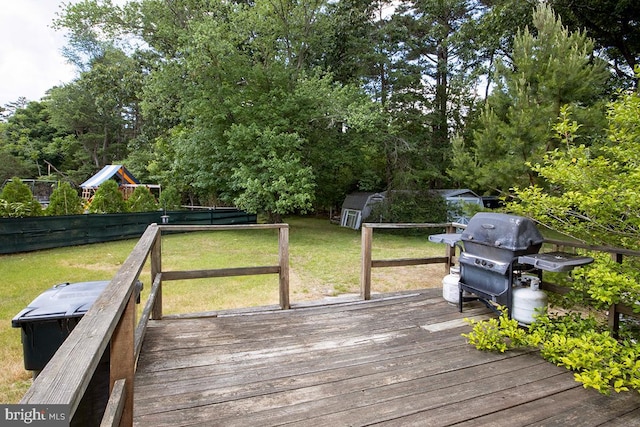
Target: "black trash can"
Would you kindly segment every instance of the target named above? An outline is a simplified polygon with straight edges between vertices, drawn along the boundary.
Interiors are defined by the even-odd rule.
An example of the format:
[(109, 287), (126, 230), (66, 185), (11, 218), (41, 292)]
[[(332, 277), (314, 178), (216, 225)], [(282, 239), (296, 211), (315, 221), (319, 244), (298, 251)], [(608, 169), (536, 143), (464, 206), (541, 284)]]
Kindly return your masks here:
[[(65, 283), (56, 285), (42, 293), (12, 319), (12, 327), (21, 329), (24, 363), (25, 369), (33, 372), (34, 378), (38, 375), (109, 283), (109, 281), (93, 281), (89, 282)], [(109, 347), (107, 347), (71, 423), (81, 426), (99, 425), (109, 397), (109, 383), (110, 367)], [(142, 283), (138, 281), (136, 288), (138, 296), (142, 288)]]

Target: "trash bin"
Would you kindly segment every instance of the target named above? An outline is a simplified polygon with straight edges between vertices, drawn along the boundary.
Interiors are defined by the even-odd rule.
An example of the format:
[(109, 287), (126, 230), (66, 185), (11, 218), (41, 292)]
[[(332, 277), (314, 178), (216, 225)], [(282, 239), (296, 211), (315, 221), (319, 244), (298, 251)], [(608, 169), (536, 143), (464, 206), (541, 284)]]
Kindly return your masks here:
[[(12, 327), (21, 329), (21, 336), (23, 348), (24, 365), (26, 370), (32, 371), (34, 378), (38, 375), (109, 283), (109, 281), (89, 281), (91, 282), (64, 283), (56, 285), (42, 293), (12, 319)], [(109, 347), (107, 347), (72, 421), (71, 425), (99, 425), (109, 396)], [(136, 285), (139, 303), (139, 295), (143, 285), (139, 280)]]

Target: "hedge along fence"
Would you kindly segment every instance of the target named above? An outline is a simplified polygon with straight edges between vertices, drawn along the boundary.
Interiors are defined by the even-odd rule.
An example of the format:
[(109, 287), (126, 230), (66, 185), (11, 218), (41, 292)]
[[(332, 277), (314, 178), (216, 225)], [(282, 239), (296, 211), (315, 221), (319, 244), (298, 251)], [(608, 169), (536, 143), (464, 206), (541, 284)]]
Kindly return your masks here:
[[(151, 223), (164, 223), (167, 219), (169, 224), (190, 225), (213, 225), (250, 224), (258, 222), (256, 215), (235, 209), (223, 209), (221, 210), (153, 212), (113, 214), (88, 214), (64, 216), (13, 218), (0, 218), (0, 254), (6, 254), (31, 251), (61, 247), (120, 240), (140, 237)], [(165, 214), (169, 218), (162, 218)]]

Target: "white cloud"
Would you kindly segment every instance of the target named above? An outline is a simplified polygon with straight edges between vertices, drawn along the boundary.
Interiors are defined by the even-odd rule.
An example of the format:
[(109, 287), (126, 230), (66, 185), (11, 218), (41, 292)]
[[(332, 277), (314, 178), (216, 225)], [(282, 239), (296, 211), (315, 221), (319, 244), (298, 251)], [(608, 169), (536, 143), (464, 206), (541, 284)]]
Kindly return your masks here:
[(66, 42), (63, 31), (55, 31), (51, 26), (56, 13), (60, 11), (59, 6), (62, 2), (58, 0), (0, 0), (0, 106), (14, 101), (23, 96), (29, 100), (39, 101), (51, 87), (69, 82), (75, 78), (76, 74), (75, 68), (66, 62), (60, 51)]

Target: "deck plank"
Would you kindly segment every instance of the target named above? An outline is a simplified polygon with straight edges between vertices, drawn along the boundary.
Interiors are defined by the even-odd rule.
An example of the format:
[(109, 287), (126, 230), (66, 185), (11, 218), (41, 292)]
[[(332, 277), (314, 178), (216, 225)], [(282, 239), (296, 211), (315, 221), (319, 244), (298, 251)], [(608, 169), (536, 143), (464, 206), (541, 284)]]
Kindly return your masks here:
[(349, 301), (339, 304), (310, 306), (281, 311), (218, 312), (216, 317), (166, 319), (150, 322), (136, 373), (134, 413), (134, 424), (140, 426), (274, 426), (328, 426), (383, 425), (387, 426), (488, 425), (596, 425), (600, 424), (635, 425), (640, 405), (640, 397), (633, 393), (605, 397), (576, 383), (569, 372), (546, 362), (534, 351), (513, 351), (502, 354), (481, 352), (466, 343), (461, 333), (471, 330), (462, 318), (489, 315), (488, 310), (482, 305), (466, 308), (463, 314), (442, 299), (439, 289), (432, 289), (368, 301)]

